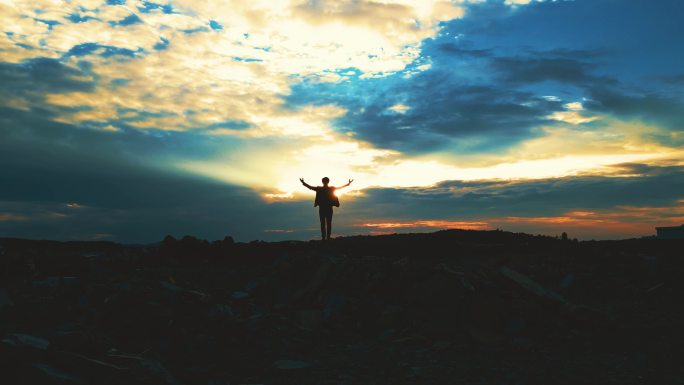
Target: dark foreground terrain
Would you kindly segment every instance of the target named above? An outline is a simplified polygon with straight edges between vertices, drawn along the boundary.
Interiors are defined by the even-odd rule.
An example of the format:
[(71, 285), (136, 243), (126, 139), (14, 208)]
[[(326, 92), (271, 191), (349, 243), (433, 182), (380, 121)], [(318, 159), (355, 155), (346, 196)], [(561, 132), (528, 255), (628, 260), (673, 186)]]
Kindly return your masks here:
[(451, 231), (439, 233), (342, 238), (327, 242), (234, 243), (231, 239), (212, 243), (189, 237), (178, 240), (169, 237), (156, 246), (128, 246), (103, 242), (61, 242), (0, 239), (0, 381), (4, 384), (317, 384), (684, 384), (684, 311), (684, 240), (638, 240), (581, 242), (497, 231)]

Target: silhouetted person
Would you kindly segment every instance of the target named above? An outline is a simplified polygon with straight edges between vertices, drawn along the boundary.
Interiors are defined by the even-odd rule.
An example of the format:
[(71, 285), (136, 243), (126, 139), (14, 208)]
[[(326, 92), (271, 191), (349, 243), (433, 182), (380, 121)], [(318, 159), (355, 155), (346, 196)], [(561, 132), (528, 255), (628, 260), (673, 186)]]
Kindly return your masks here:
[(354, 180), (350, 179), (347, 184), (339, 187), (329, 186), (329, 178), (325, 177), (322, 180), (323, 186), (318, 186), (314, 187), (307, 184), (302, 177), (300, 180), (303, 185), (311, 190), (316, 191), (316, 196), (314, 204), (314, 207), (318, 206), (321, 230), (321, 236), (323, 240), (330, 239), (332, 226), (333, 206), (339, 207), (339, 199), (335, 194), (335, 190), (349, 186)]

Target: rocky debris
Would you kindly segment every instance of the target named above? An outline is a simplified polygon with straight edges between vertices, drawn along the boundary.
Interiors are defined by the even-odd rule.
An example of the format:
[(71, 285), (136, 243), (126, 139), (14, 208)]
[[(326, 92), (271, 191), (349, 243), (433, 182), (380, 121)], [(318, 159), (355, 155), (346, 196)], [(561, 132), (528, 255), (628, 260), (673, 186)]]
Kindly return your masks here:
[(8, 293), (6, 289), (2, 288), (0, 288), (0, 310), (1, 310), (6, 307), (12, 306), (13, 304), (12, 300), (10, 298)]
[(6, 336), (0, 341), (3, 345), (13, 347), (17, 349), (26, 349), (47, 350), (50, 344), (47, 340), (37, 337), (29, 335), (17, 333), (11, 333)]
[(545, 288), (525, 275), (520, 273), (505, 266), (501, 266), (498, 271), (518, 284), (526, 290), (543, 299), (564, 304), (568, 302), (560, 295), (551, 290)]
[(278, 360), (273, 363), (273, 367), (280, 369), (286, 370), (293, 369), (303, 369), (308, 368), (312, 366), (312, 364), (308, 362), (293, 360)]
[(675, 358), (682, 356), (681, 331), (684, 262), (681, 257), (682, 240), (630, 240), (615, 242), (581, 242), (497, 231), (444, 231), (439, 233), (341, 238), (328, 242), (235, 243), (231, 238), (211, 243), (186, 236), (180, 240), (169, 237), (156, 246), (125, 246), (107, 243), (0, 240), (6, 270), (0, 283), (0, 376), (4, 383), (29, 384), (415, 384), (469, 383), (476, 384), (571, 384), (591, 382), (630, 384), (683, 382), (684, 371)]

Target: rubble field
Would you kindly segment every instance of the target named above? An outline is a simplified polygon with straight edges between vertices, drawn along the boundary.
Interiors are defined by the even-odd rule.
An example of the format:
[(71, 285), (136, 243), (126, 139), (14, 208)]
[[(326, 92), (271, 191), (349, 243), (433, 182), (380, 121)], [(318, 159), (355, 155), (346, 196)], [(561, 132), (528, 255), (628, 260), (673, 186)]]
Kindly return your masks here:
[(67, 242), (0, 239), (0, 380), (4, 384), (191, 384), (214, 385), (241, 384), (512, 384), (684, 384), (684, 310), (684, 240), (638, 239), (615, 241), (579, 241), (498, 231), (447, 230), (434, 233), (343, 237), (326, 242), (307, 241), (235, 243), (230, 237), (213, 243), (187, 236), (179, 240), (169, 237), (155, 245), (124, 245), (108, 242)]

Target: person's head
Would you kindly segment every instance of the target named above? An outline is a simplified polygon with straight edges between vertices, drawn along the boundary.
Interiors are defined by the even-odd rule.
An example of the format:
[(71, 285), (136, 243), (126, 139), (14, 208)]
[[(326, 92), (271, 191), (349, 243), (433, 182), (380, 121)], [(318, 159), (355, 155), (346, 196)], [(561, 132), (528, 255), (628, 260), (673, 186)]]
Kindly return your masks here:
[(329, 183), (329, 179), (328, 177), (324, 177), (323, 179), (322, 177), (322, 182), (326, 187)]

